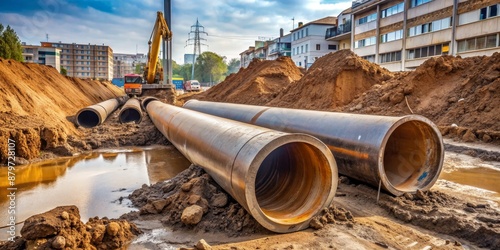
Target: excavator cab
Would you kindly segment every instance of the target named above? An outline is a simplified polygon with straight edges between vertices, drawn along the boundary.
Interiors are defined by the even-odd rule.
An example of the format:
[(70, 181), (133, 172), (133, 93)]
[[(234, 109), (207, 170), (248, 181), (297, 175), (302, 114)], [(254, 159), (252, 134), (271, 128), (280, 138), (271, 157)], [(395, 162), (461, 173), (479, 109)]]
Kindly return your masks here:
[(126, 94), (131, 97), (135, 95), (135, 96), (139, 96), (142, 94), (142, 90), (143, 78), (141, 75), (137, 74), (128, 74), (124, 76), (124, 89)]

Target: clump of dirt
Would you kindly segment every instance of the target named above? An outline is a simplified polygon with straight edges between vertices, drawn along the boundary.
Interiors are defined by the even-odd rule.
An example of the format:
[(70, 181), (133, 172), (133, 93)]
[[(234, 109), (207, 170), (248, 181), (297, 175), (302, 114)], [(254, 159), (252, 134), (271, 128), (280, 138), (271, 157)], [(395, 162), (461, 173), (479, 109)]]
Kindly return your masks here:
[(387, 201), (383, 201), (379, 204), (389, 211), (395, 217), (407, 223), (411, 223), (420, 227), (440, 233), (451, 235), (467, 240), (476, 244), (480, 247), (493, 248), (500, 246), (500, 214), (497, 210), (493, 209), (487, 204), (474, 204), (470, 202), (465, 202), (438, 191), (417, 191), (416, 195), (407, 193), (399, 197), (389, 197)]
[(142, 233), (134, 224), (122, 219), (121, 220), (102, 218), (91, 218), (85, 225), (80, 219), (79, 209), (75, 206), (61, 206), (44, 213), (29, 217), (25, 222), (21, 232), (21, 237), (17, 237), (14, 241), (9, 241), (0, 243), (0, 249), (105, 249), (126, 249), (127, 245), (133, 237)]
[(194, 99), (200, 99), (210, 101), (217, 101), (235, 103), (260, 105), (268, 102), (275, 98), (281, 91), (302, 77), (302, 73), (289, 57), (281, 57), (276, 60), (264, 60), (254, 59), (247, 68), (242, 68), (238, 73), (229, 75), (224, 81), (204, 92), (196, 95), (187, 95), (181, 100)]
[(352, 227), (354, 220), (352, 213), (344, 208), (338, 207), (332, 204), (329, 208), (324, 208), (321, 213), (313, 217), (313, 218), (310, 222), (310, 227), (314, 229), (322, 229), (325, 225), (330, 224), (347, 224), (348, 227)]
[(442, 127), (443, 134), (466, 141), (482, 140), (487, 142), (500, 140), (499, 132), (500, 128), (500, 94), (500, 77), (500, 53), (495, 53), (491, 56), (482, 56), (465, 58), (449, 56), (434, 57), (427, 60), (414, 71), (405, 74), (401, 74), (381, 85), (376, 85), (349, 104), (344, 107), (343, 111), (361, 113), (389, 115), (404, 115), (413, 113), (422, 115), (427, 117)]
[(350, 50), (342, 50), (328, 54), (318, 59), (301, 79), (290, 86), (273, 100), (266, 104), (270, 106), (322, 110), (331, 110), (347, 104), (374, 85), (380, 84), (392, 78), (393, 74), (387, 70), (375, 64), (373, 64), (359, 57)]
[(55, 68), (31, 63), (23, 63), (12, 60), (0, 59), (0, 102), (0, 163), (5, 163), (8, 155), (8, 139), (15, 140), (15, 154), (17, 164), (23, 164), (32, 159), (39, 157), (41, 150), (58, 151), (60, 147), (69, 148), (68, 139), (69, 135), (79, 136), (80, 134), (74, 125), (66, 118), (74, 114), (83, 107), (122, 95), (123, 91), (107, 81), (84, 80), (76, 78), (66, 77), (60, 74)]
[(156, 220), (161, 219), (162, 223), (171, 227), (175, 230), (192, 230), (195, 232), (222, 232), (232, 236), (237, 236), (250, 235), (255, 233), (270, 232), (260, 225), (250, 214), (218, 185), (204, 170), (197, 166), (193, 165), (170, 180), (163, 182), (159, 182), (150, 186), (144, 185), (142, 188), (135, 191), (128, 197), (136, 207), (141, 209), (137, 212), (132, 212), (121, 217), (130, 220), (136, 219), (147, 220)]

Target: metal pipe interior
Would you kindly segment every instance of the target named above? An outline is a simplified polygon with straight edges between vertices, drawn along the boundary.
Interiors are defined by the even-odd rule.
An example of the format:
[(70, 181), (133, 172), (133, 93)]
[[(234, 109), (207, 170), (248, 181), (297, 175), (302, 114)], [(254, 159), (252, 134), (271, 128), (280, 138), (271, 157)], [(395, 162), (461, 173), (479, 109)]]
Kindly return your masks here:
[(412, 192), (418, 189), (426, 189), (431, 183), (432, 179), (427, 178), (427, 176), (439, 176), (441, 168), (431, 166), (442, 166), (442, 158), (439, 157), (443, 154), (442, 149), (441, 138), (427, 123), (417, 120), (410, 120), (397, 125), (394, 130), (387, 135), (388, 138), (384, 146), (385, 149), (382, 154), (383, 164), (383, 173), (389, 185), (395, 189), (404, 192)]
[(104, 101), (84, 108), (79, 111), (76, 115), (76, 121), (77, 125), (88, 128), (94, 127), (101, 124), (107, 119), (108, 115), (112, 113), (119, 107), (120, 103), (121, 97), (115, 98)]
[(192, 163), (202, 167), (208, 173), (264, 227), (275, 232), (292, 232), (308, 227), (310, 219), (333, 200), (338, 181), (336, 164), (332, 154), (325, 145), (315, 138), (304, 134), (289, 134), (213, 116), (165, 104), (158, 101), (151, 101), (146, 104), (147, 112), (155, 125), (179, 151), (185, 155)]
[(323, 141), (331, 150), (337, 161), (339, 173), (362, 181), (376, 187), (381, 184), (383, 189), (395, 195), (429, 189), (437, 181), (443, 165), (444, 151), (442, 139), (438, 128), (429, 120), (422, 116), (412, 115), (401, 117), (378, 116), (279, 108), (225, 103), (191, 100), (183, 104), (186, 108), (218, 116), (236, 120), (286, 132), (296, 132), (309, 134)]
[(84, 109), (86, 110), (81, 110), (77, 115), (77, 123), (81, 126), (87, 128), (95, 127), (101, 123), (101, 118), (99, 114), (96, 110), (92, 109)]
[(138, 99), (132, 98), (125, 103), (125, 104), (119, 114), (119, 119), (121, 123), (125, 123), (130, 122), (140, 123), (142, 121), (142, 117), (141, 104)]

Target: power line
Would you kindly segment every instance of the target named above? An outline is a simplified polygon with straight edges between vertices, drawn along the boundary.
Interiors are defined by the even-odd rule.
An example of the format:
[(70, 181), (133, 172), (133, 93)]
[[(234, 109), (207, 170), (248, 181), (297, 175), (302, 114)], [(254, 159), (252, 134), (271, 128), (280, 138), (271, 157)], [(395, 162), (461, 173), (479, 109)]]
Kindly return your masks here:
[[(200, 34), (204, 34), (208, 36), (208, 33), (204, 31), (204, 26), (201, 25), (197, 19), (195, 25), (191, 26), (191, 30), (188, 34), (189, 38), (186, 42), (186, 46), (191, 45), (195, 46), (194, 47), (193, 57), (192, 70), (192, 74), (191, 79), (194, 79), (194, 72), (196, 56), (197, 54), (200, 55), (201, 53), (201, 45), (203, 45), (208, 46), (208, 45), (201, 42), (202, 40), (206, 41), (208, 39), (202, 38), (201, 39)], [(195, 35), (192, 38), (191, 35)]]

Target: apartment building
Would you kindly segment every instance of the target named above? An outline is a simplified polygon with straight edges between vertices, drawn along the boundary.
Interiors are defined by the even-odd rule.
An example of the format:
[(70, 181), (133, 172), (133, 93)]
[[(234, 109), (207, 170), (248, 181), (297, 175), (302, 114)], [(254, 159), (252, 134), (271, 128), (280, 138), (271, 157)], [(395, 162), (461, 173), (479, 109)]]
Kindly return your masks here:
[(135, 54), (134, 54), (113, 53), (113, 78), (123, 78), (125, 74), (130, 74), (135, 73), (136, 69), (136, 66), (143, 64), (145, 64), (147, 60), (147, 56), (141, 53)]
[(255, 49), (255, 47), (254, 46), (250, 46), (248, 49), (239, 54), (240, 56), (240, 67), (246, 68), (255, 57), (254, 53)]
[(291, 40), (292, 36), (290, 33), (286, 35), (284, 35), (283, 29), (280, 29), (280, 37), (277, 38), (273, 40), (269, 43), (269, 46), (267, 52), (267, 60), (274, 60), (280, 57), (281, 56), (286, 56), (290, 57), (291, 55)]
[(353, 51), (360, 56), (370, 61), (375, 62), (392, 71), (410, 70), (417, 67), (430, 57), (446, 54), (463, 56), (490, 55), (496, 52), (500, 52), (499, 42), (500, 20), (498, 12), (500, 5), (497, 0), (357, 0), (352, 3), (352, 19), (351, 46)]
[(337, 17), (335, 26), (326, 30), (325, 40), (330, 41), (337, 41), (339, 46), (338, 50), (343, 49), (351, 49), (351, 42), (352, 20), (351, 22), (352, 16), (352, 9), (350, 8), (341, 12)]
[(60, 71), (60, 57), (61, 49), (57, 48), (48, 47), (44, 47), (36, 45), (26, 45), (24, 42), (22, 45), (23, 53), (22, 51), (23, 58), (25, 62), (29, 62), (52, 66), (52, 67), (56, 68), (59, 73)]
[(290, 31), (292, 39), (291, 45), (292, 53), (292, 59), (297, 66), (308, 68), (320, 57), (328, 53), (337, 51), (339, 42), (337, 41), (330, 41), (325, 39), (325, 34), (327, 29), (333, 27), (337, 22), (337, 17), (325, 17), (305, 24), (299, 23), (298, 27)]
[(84, 78), (101, 79), (112, 80), (113, 76), (113, 51), (110, 46), (102, 45), (81, 44), (56, 42), (41, 42), (42, 47), (49, 47), (61, 49), (61, 57), (60, 55), (61, 66), (67, 70), (67, 75), (73, 77)]

